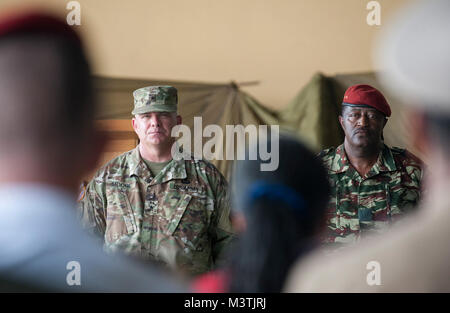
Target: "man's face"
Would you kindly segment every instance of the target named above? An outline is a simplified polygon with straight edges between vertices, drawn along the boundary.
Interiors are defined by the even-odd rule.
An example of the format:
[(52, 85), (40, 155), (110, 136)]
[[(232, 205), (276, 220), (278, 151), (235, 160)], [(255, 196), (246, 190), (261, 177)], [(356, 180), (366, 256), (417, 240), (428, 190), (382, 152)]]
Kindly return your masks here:
[(381, 141), (382, 132), (387, 120), (384, 115), (375, 109), (371, 108), (353, 107), (346, 106), (343, 110), (342, 114), (339, 118), (340, 123), (344, 131), (347, 142), (352, 146), (361, 147), (369, 147), (374, 145), (378, 145)]
[(132, 120), (133, 127), (141, 142), (145, 144), (156, 145), (163, 145), (170, 144), (175, 140), (171, 136), (171, 131), (174, 126), (181, 123), (181, 117), (174, 112), (151, 112), (149, 113), (139, 114), (135, 116)]

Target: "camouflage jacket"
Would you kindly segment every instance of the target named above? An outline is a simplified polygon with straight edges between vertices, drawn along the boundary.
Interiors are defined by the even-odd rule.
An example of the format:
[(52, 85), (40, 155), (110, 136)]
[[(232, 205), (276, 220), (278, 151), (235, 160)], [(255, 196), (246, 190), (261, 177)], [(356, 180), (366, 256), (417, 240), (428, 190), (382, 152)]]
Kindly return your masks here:
[(347, 158), (343, 144), (338, 147), (322, 151), (319, 155), (328, 171), (329, 180), (331, 185), (331, 198), (324, 219), (324, 232), (321, 239), (328, 247), (337, 246), (341, 243), (352, 243), (367, 234), (381, 232), (406, 212), (414, 208), (419, 201), (420, 193), (420, 184), (422, 176), (422, 162), (412, 154), (405, 150), (397, 148), (390, 149), (385, 144), (379, 155), (378, 159), (369, 172), (363, 177), (356, 171)]
[(230, 208), (226, 180), (214, 166), (206, 161), (193, 159), (177, 161), (173, 159), (155, 178), (141, 158), (138, 147), (113, 159), (97, 172), (91, 182), (87, 185), (84, 198), (78, 203), (83, 225), (103, 237), (105, 250), (110, 251), (122, 250), (126, 253), (162, 263), (170, 267), (193, 275), (203, 273), (211, 269), (217, 262), (221, 256), (224, 248), (233, 238), (230, 220)]

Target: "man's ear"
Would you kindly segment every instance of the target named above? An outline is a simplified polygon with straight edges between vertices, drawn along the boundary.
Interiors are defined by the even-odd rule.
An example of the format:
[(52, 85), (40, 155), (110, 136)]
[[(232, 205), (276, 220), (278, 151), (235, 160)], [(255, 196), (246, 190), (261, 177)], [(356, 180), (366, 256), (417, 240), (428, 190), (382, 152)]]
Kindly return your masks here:
[(339, 122), (340, 124), (342, 129), (344, 130), (343, 122), (343, 118), (342, 115), (340, 115), (338, 116)]
[(176, 118), (177, 122), (177, 125), (181, 125), (182, 123), (182, 117), (179, 115), (178, 114)]
[(136, 127), (137, 127), (136, 123), (136, 119), (134, 116), (131, 121), (132, 122), (132, 126), (135, 132), (136, 132)]

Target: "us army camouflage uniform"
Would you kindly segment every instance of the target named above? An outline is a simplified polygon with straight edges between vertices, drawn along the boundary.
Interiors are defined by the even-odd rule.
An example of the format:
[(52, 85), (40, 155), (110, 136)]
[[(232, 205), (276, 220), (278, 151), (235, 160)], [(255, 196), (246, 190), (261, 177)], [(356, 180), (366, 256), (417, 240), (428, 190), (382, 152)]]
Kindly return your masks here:
[(230, 211), (226, 180), (214, 166), (206, 161), (190, 159), (178, 161), (172, 160), (155, 178), (141, 158), (138, 147), (115, 158), (99, 170), (91, 182), (87, 185), (85, 197), (80, 201), (81, 214), (84, 225), (104, 237), (104, 246), (107, 251), (123, 250), (128, 254), (136, 255), (146, 259), (158, 261), (175, 269), (195, 275), (208, 271), (217, 263), (225, 247), (233, 239), (229, 215)]
[(324, 219), (324, 232), (321, 239), (330, 248), (339, 246), (339, 243), (352, 243), (367, 234), (381, 232), (405, 213), (414, 208), (420, 199), (420, 184), (422, 176), (422, 162), (408, 151), (396, 148), (390, 149), (384, 144), (377, 161), (365, 177), (361, 177), (349, 162), (344, 149), (344, 144), (339, 147), (325, 150), (319, 154), (328, 170), (331, 187), (331, 197)]

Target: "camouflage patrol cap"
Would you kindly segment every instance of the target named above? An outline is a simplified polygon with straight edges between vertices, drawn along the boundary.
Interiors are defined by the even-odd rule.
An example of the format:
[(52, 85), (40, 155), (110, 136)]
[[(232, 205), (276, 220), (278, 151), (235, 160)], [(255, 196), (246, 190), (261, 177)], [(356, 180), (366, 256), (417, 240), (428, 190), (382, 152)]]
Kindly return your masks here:
[(178, 103), (177, 89), (173, 87), (169, 86), (149, 86), (138, 89), (133, 92), (134, 100), (134, 109), (132, 112), (133, 115), (146, 113), (153, 112), (177, 112), (177, 101)]

